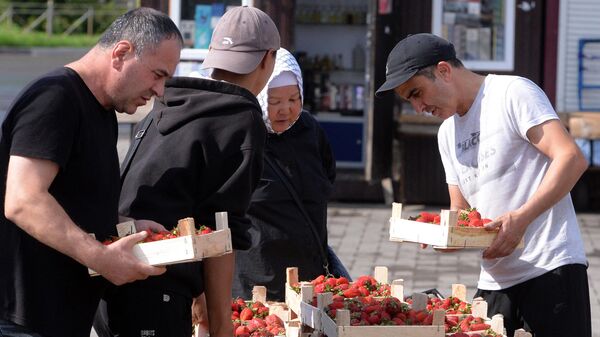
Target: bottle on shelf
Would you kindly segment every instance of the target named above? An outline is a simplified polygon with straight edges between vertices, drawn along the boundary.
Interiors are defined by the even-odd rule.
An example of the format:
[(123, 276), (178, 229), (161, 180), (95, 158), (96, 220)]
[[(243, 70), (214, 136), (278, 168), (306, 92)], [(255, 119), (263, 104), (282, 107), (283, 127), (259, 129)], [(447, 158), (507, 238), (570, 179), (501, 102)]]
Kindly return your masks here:
[(365, 54), (364, 47), (359, 43), (357, 43), (353, 49), (352, 52), (352, 58), (353, 70), (360, 71), (364, 71), (365, 67)]

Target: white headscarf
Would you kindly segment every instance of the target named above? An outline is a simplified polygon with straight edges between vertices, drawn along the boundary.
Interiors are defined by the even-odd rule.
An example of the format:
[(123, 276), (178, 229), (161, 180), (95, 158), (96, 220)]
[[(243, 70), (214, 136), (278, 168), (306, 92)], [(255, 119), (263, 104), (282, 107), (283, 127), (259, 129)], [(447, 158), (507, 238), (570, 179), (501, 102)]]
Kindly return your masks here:
[(270, 88), (282, 86), (282, 83), (290, 83), (288, 76), (290, 71), (296, 78), (296, 82), (298, 85), (301, 102), (303, 105), (303, 83), (301, 71), (298, 63), (292, 54), (284, 48), (277, 49), (276, 61), (273, 72), (266, 86), (257, 96), (258, 101), (262, 107), (263, 117), (268, 132), (280, 134), (291, 128), (295, 121), (289, 125), (287, 129), (281, 132), (277, 132), (273, 130), (268, 116), (268, 89)]

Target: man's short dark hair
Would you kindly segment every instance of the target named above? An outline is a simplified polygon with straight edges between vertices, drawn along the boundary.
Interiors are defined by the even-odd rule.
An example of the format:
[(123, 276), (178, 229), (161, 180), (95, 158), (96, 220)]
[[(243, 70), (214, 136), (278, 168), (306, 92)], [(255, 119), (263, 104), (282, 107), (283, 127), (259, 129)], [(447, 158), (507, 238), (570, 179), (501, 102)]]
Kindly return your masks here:
[(183, 47), (183, 39), (179, 30), (173, 21), (165, 14), (151, 8), (143, 7), (131, 10), (117, 18), (107, 29), (100, 38), (98, 44), (100, 47), (105, 49), (114, 46), (118, 41), (125, 40), (131, 42), (134, 47), (136, 57), (139, 57), (146, 51), (154, 51), (162, 41), (173, 38), (177, 38)]
[[(424, 76), (430, 79), (431, 80), (435, 80), (435, 76), (434, 71), (436, 64), (433, 65), (429, 66), (428, 66), (419, 70), (414, 76), (418, 76), (419, 75)], [(458, 59), (457, 58), (453, 58), (445, 61), (450, 64), (452, 67), (457, 68), (463, 68), (464, 66), (462, 62)]]

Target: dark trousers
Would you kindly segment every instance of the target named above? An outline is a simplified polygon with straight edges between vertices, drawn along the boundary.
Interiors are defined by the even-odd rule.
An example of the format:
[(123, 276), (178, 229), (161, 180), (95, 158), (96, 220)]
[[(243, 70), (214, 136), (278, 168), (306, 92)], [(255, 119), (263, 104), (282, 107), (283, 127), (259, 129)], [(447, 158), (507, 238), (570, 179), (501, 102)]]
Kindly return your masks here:
[(34, 332), (20, 325), (18, 325), (10, 321), (0, 319), (0, 337), (43, 337), (42, 335)]
[(559, 267), (540, 276), (509, 288), (495, 291), (478, 289), (474, 297), (482, 297), (488, 302), (488, 317), (499, 313), (504, 316), (504, 323), (509, 337), (513, 336), (516, 329), (523, 328), (532, 333), (534, 337), (591, 337), (591, 319), (587, 267), (580, 264), (573, 264)]
[(176, 293), (165, 291), (161, 291), (151, 288), (144, 288), (127, 285), (110, 291), (105, 300), (101, 301), (97, 311), (94, 323), (94, 327), (99, 337), (192, 337), (192, 322), (191, 311), (192, 299)]

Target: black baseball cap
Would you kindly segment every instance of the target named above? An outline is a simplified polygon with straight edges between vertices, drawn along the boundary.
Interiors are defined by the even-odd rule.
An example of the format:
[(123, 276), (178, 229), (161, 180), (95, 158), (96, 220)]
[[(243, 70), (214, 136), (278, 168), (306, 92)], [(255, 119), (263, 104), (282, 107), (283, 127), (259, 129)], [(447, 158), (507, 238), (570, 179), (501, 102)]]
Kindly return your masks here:
[(386, 65), (386, 81), (379, 88), (376, 92), (376, 97), (381, 97), (389, 91), (394, 89), (407, 81), (421, 69), (436, 64), (441, 61), (444, 61), (456, 58), (456, 53), (453, 44), (446, 40), (433, 34), (425, 33), (410, 35), (402, 40), (393, 48), (388, 57)]

